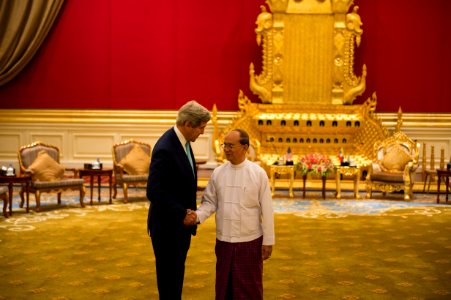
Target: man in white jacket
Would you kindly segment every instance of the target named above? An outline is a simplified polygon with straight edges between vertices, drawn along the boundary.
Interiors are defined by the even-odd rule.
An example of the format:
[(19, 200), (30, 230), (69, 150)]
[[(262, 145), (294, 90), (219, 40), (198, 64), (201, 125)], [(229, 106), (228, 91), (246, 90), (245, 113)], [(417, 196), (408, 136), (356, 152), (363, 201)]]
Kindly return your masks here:
[(190, 212), (185, 220), (187, 225), (194, 222), (203, 223), (211, 214), (216, 213), (216, 245), (215, 250), (217, 258), (216, 271), (216, 299), (263, 299), (263, 287), (262, 283), (263, 261), (270, 257), (275, 240), (274, 231), (274, 220), (271, 194), (267, 174), (260, 166), (246, 159), (246, 153), (249, 147), (249, 136), (244, 130), (234, 129), (225, 136), (223, 147), (228, 162), (215, 169), (205, 190), (201, 204), (195, 212)]

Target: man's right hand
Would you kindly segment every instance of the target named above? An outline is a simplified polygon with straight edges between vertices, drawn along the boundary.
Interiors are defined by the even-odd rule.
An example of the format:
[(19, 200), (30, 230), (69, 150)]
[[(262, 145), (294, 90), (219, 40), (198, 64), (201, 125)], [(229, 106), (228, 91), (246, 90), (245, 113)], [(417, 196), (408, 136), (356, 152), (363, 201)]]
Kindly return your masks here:
[(196, 212), (190, 209), (187, 209), (187, 213), (185, 217), (183, 222), (185, 226), (191, 226), (196, 225), (197, 221), (197, 216)]

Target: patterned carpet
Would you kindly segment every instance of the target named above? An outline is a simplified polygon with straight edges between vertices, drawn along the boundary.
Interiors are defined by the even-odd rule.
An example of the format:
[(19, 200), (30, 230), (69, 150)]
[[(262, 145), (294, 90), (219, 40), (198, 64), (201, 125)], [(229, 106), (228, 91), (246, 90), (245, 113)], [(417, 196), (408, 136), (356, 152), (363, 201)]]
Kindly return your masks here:
[[(307, 199), (296, 198), (289, 198), (287, 190), (282, 189), (277, 192), (273, 200), (273, 206), (275, 213), (292, 213), (296, 216), (306, 218), (344, 218), (350, 216), (363, 216), (367, 215), (380, 216), (393, 215), (394, 211), (401, 210), (401, 215), (421, 215), (430, 216), (438, 213), (437, 208), (442, 207), (446, 208), (451, 207), (442, 200), (441, 204), (436, 204), (436, 194), (417, 193), (414, 200), (409, 202), (404, 201), (401, 194), (393, 194), (382, 200), (380, 194), (374, 193), (373, 196), (379, 199), (353, 199), (352, 191), (343, 191), (341, 200), (334, 199), (334, 191), (326, 192), (326, 199), (323, 199), (320, 191), (310, 191), (307, 195)], [(30, 194), (30, 214), (26, 213), (25, 207), (19, 208), (20, 200), (18, 190), (14, 190), (13, 207), (13, 214), (14, 218), (6, 219), (6, 223), (0, 223), (0, 228), (9, 228), (9, 230), (33, 230), (34, 223), (44, 221), (49, 218), (65, 218), (72, 214), (82, 215), (96, 211), (101, 212), (107, 210), (122, 211), (148, 208), (148, 202), (145, 196), (145, 189), (137, 187), (129, 189), (129, 204), (124, 206), (121, 191), (118, 191), (118, 198), (113, 200), (113, 205), (109, 205), (108, 188), (101, 188), (101, 198), (99, 202), (96, 188), (93, 195), (93, 206), (89, 205), (90, 197), (88, 188), (84, 201), (88, 209), (81, 209), (77, 192), (67, 192), (63, 193), (61, 205), (57, 205), (55, 195), (46, 193), (41, 195), (41, 213), (34, 212), (34, 196)], [(199, 203), (203, 191), (198, 191)], [(409, 210), (404, 212), (400, 209), (407, 209), (414, 208), (414, 210)], [(0, 216), (1, 221), (4, 216)]]
[[(272, 258), (264, 263), (264, 299), (451, 299), (451, 263), (450, 254), (451, 205), (435, 204), (435, 194), (417, 194), (414, 201), (405, 202), (398, 193), (382, 199), (380, 194), (373, 195), (379, 199), (355, 200), (348, 191), (343, 194), (344, 200), (334, 200), (332, 192), (323, 200), (319, 192), (310, 191), (306, 200), (288, 198), (282, 189), (274, 200), (276, 235), (276, 243)], [(120, 198), (109, 205), (104, 188), (100, 204), (95, 193), (94, 204), (80, 209), (76, 194), (63, 193), (61, 206), (57, 205), (54, 195), (43, 194), (40, 213), (33, 212), (34, 200), (30, 200), (31, 212), (27, 214), (24, 209), (18, 207), (19, 199), (15, 197), (12, 217), (0, 219), (0, 299), (157, 299), (155, 267), (150, 240), (146, 234), (145, 223), (148, 205), (144, 189), (130, 189), (130, 203), (124, 205)], [(214, 283), (215, 263), (214, 248), (215, 234), (214, 217), (199, 227), (197, 236), (193, 239), (187, 262), (183, 299), (210, 300), (214, 298)]]
[[(365, 194), (360, 191), (360, 199), (354, 199), (352, 191), (343, 191), (341, 200), (335, 199), (335, 191), (326, 191), (326, 199), (323, 199), (320, 191), (309, 191), (306, 196), (306, 199), (301, 198), (299, 191), (295, 192), (295, 198), (289, 198), (287, 189), (279, 189), (273, 199), (273, 205), (275, 213), (294, 213), (299, 216), (313, 218), (321, 216), (331, 218), (345, 217), (348, 215), (383, 215), (387, 212), (405, 208), (417, 208), (418, 213), (430, 211), (435, 207), (447, 206), (442, 195), (440, 204), (436, 203), (436, 193), (415, 193), (415, 198), (411, 201), (404, 201), (401, 193), (395, 193), (386, 195), (384, 199), (380, 193), (373, 193), (373, 199), (364, 199)], [(51, 211), (56, 209), (75, 208), (80, 208), (77, 192), (64, 192), (62, 198), (62, 204), (58, 205), (53, 194), (44, 193), (41, 197), (41, 211)], [(147, 201), (145, 197), (145, 188), (131, 188), (129, 189), (130, 203), (138, 203), (142, 201), (147, 205)], [(94, 189), (93, 200), (93, 206), (101, 208), (109, 203), (108, 188), (101, 188), (101, 200), (98, 202), (98, 196), (97, 189)], [(14, 190), (13, 213), (21, 214), (25, 213), (25, 207), (19, 208), (20, 200), (18, 190)], [(117, 199), (113, 199), (113, 204), (122, 204), (123, 197), (119, 188)], [(87, 189), (84, 202), (88, 207), (90, 199), (89, 189)], [(33, 195), (30, 195), (30, 210), (33, 211), (35, 204)], [(198, 191), (198, 196), (199, 202), (202, 195), (202, 191)]]

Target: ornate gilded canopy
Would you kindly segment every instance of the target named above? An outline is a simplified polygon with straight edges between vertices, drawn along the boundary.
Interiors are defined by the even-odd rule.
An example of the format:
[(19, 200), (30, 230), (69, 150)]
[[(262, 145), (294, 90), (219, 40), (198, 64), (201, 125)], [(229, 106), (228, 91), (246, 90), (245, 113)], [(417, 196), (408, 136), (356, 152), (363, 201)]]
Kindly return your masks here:
[(346, 155), (352, 155), (361, 164), (367, 164), (371, 158), (374, 143), (385, 138), (389, 134), (375, 114), (377, 101), (375, 93), (362, 105), (353, 105), (354, 100), (365, 91), (366, 68), (363, 64), (361, 76), (354, 75), (354, 51), (359, 46), (362, 33), (362, 24), (358, 11), (358, 6), (352, 6), (354, 0), (266, 0), (268, 7), (262, 6), (256, 22), (256, 39), (262, 50), (262, 71), (258, 75), (252, 62), (249, 69), (251, 91), (258, 96), (262, 103), (253, 103), (240, 91), (238, 101), (240, 110), (232, 122), (220, 132), (217, 128), (216, 106), (213, 112), (213, 122), (215, 127), (213, 147), (219, 161), (223, 161), (223, 153), (219, 146), (225, 133), (234, 128), (242, 128), (248, 131), (259, 160), (268, 165), (273, 163), (290, 148), (295, 157), (308, 153), (317, 152), (336, 156), (339, 151), (344, 151)]

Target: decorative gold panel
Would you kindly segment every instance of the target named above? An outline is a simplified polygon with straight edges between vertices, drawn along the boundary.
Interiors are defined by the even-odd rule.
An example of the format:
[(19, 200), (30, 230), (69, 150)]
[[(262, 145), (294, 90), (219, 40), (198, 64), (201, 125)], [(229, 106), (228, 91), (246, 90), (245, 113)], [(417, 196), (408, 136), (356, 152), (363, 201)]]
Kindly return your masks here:
[(250, 65), (250, 90), (259, 97), (263, 103), (282, 104), (352, 104), (355, 99), (365, 91), (366, 65), (363, 66), (361, 78), (354, 74), (354, 48), (359, 46), (362, 33), (362, 24), (358, 11), (358, 6), (354, 6), (351, 12), (347, 12), (354, 1), (351, 0), (268, 0), (267, 2), (273, 13), (268, 12), (265, 6), (261, 6), (261, 12), (257, 19), (256, 24), (257, 43), (262, 46), (263, 55), (262, 70), (261, 74), (255, 74), (254, 63)]
[[(221, 132), (215, 131), (213, 148), (219, 161), (224, 160), (223, 153), (219, 146), (222, 142), (225, 133), (235, 128), (241, 128), (249, 132), (251, 144), (257, 149), (257, 159), (268, 165), (272, 164), (285, 154), (289, 146), (294, 154), (293, 160), (297, 162), (297, 156), (317, 152), (333, 156), (337, 156), (341, 149), (347, 155), (352, 155), (359, 165), (366, 165), (371, 161), (374, 143), (388, 137), (388, 132), (382, 125), (375, 112), (376, 95), (366, 101), (364, 105), (357, 105), (341, 106), (289, 105), (261, 104), (251, 103), (249, 99), (240, 91), (239, 105), (240, 110), (235, 119)], [(217, 128), (216, 109), (213, 109), (213, 124)]]

